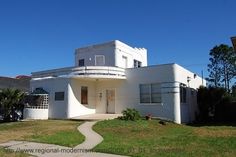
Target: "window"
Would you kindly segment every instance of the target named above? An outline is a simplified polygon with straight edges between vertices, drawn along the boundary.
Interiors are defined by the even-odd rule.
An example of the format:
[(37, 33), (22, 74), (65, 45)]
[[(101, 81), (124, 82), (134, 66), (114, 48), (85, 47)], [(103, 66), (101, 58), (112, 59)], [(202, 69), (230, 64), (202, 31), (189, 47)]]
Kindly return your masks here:
[(160, 84), (151, 84), (151, 102), (153, 103), (157, 103), (161, 102), (161, 89)]
[(55, 101), (63, 101), (64, 99), (64, 92), (55, 92)]
[(104, 66), (105, 64), (105, 56), (103, 55), (95, 55), (95, 65), (98, 66)]
[(180, 84), (180, 102), (182, 103), (186, 103), (186, 99), (187, 91), (186, 93), (187, 88), (186, 90), (186, 85), (184, 84)]
[(154, 83), (156, 84), (140, 84), (140, 103), (161, 103), (162, 99), (161, 101), (161, 85), (158, 83)]
[(138, 67), (141, 67), (142, 64), (139, 60), (138, 63)]
[(78, 66), (84, 66), (84, 59), (79, 59)]
[(134, 60), (134, 68), (138, 68), (142, 66), (142, 63), (140, 61), (136, 60)]
[(81, 104), (88, 104), (88, 87), (84, 86), (82, 86), (81, 89)]
[(146, 84), (142, 84), (141, 86), (140, 84), (140, 103), (150, 103), (151, 98), (149, 97), (151, 96), (150, 93), (150, 85)]
[(123, 63), (122, 67), (125, 68), (129, 67), (128, 66), (127, 56), (126, 58), (126, 56), (122, 56), (122, 65)]

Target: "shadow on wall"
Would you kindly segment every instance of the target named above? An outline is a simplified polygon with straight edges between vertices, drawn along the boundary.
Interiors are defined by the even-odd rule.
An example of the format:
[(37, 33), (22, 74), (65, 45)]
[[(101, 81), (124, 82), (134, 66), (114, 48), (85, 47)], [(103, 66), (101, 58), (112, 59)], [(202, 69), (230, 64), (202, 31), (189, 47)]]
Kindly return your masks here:
[[(91, 106), (91, 104), (89, 104), (89, 98), (90, 100), (89, 91), (88, 92), (89, 88), (87, 88), (87, 91), (85, 90), (82, 91), (82, 89), (80, 85), (79, 87), (75, 81), (77, 80), (73, 80), (71, 86), (72, 91), (74, 96), (75, 97), (77, 102), (84, 107), (88, 109), (95, 109), (95, 103), (94, 106)], [(86, 100), (82, 100), (86, 102), (88, 103), (86, 104), (82, 104), (81, 100), (83, 99), (88, 99)], [(82, 98), (83, 97), (85, 98)]]

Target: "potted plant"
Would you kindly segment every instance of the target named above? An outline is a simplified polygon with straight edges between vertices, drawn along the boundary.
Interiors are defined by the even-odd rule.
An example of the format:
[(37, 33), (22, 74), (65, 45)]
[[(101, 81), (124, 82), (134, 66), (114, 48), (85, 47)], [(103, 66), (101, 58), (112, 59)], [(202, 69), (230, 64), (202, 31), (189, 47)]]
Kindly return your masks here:
[(149, 114), (145, 116), (146, 120), (151, 120), (152, 119), (152, 115), (150, 114)]

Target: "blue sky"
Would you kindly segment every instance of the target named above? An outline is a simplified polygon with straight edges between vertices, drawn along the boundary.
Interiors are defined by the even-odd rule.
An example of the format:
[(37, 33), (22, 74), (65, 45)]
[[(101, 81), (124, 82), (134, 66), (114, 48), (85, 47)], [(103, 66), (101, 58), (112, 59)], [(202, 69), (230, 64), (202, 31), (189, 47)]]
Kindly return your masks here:
[(172, 0), (0, 0), (0, 76), (15, 76), (21, 74), (31, 75), (30, 72), (74, 65), (74, 49), (91, 44), (99, 43), (116, 39), (124, 42), (133, 47), (144, 47), (148, 49), (148, 57), (149, 65), (168, 63), (177, 63), (199, 74), (203, 69), (206, 76), (209, 51), (213, 46), (223, 43), (231, 45), (230, 37), (236, 35), (236, 0), (180, 0), (176, 1)]

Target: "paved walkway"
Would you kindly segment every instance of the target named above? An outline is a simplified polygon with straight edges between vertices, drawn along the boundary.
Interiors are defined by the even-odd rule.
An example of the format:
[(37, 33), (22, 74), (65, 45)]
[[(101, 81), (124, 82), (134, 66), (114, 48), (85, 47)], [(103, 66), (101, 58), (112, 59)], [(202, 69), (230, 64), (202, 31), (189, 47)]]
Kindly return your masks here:
[(96, 114), (91, 114), (79, 116), (71, 118), (72, 119), (79, 120), (92, 121), (105, 120), (117, 118), (118, 117), (123, 115), (121, 114), (104, 114), (94, 113)]
[(85, 137), (85, 141), (81, 144), (73, 148), (55, 145), (53, 144), (46, 144), (33, 142), (21, 141), (11, 141), (4, 143), (0, 144), (0, 147), (3, 147), (10, 150), (19, 151), (23, 151), (26, 153), (40, 157), (125, 157), (125, 156), (109, 154), (103, 153), (91, 152), (91, 149), (95, 147), (95, 146), (103, 141), (103, 138), (97, 133), (92, 130), (92, 126), (96, 123), (96, 121), (94, 122), (86, 122), (81, 125), (77, 128)]
[(79, 128), (77, 128), (85, 137), (85, 141), (81, 144), (75, 147), (77, 149), (92, 149), (97, 145), (103, 141), (103, 140), (102, 136), (97, 133), (96, 132), (92, 130), (92, 126), (97, 122), (95, 121), (93, 122), (86, 122), (83, 124), (77, 127)]

